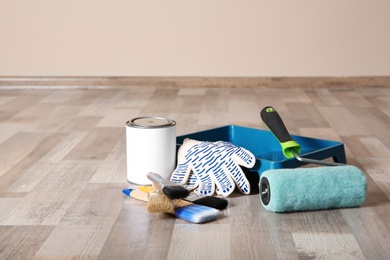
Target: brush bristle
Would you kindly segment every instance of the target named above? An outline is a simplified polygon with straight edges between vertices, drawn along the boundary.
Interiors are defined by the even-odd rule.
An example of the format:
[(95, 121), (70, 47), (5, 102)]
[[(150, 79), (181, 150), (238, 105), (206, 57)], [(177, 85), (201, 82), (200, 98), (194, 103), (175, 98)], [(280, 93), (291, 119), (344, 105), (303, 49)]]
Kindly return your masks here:
[(181, 199), (187, 197), (190, 193), (187, 189), (181, 186), (164, 186), (162, 190), (162, 191), (168, 198), (173, 199)]
[(221, 198), (209, 196), (206, 196), (204, 197), (189, 200), (193, 203), (206, 206), (220, 210), (223, 210), (227, 208), (228, 204), (228, 200)]
[(157, 192), (150, 192), (149, 194), (147, 206), (147, 211), (151, 213), (174, 213), (174, 205), (172, 201), (160, 191), (155, 191)]
[(216, 209), (209, 207), (201, 205), (195, 204), (192, 204), (181, 207), (175, 208), (174, 212), (175, 216), (190, 222), (195, 223), (203, 223), (208, 222), (214, 220), (218, 218), (220, 214), (220, 211)]

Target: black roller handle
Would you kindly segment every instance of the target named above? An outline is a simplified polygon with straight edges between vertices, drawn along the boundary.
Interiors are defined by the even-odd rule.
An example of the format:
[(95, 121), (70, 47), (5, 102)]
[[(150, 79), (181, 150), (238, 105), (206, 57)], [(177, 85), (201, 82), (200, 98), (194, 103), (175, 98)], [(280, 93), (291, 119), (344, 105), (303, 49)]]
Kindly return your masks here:
[(288, 131), (282, 119), (276, 110), (271, 106), (265, 106), (260, 113), (261, 118), (277, 139), (282, 147), (282, 150), (285, 157), (290, 159), (295, 157), (294, 154), (300, 154), (300, 146), (292, 137)]

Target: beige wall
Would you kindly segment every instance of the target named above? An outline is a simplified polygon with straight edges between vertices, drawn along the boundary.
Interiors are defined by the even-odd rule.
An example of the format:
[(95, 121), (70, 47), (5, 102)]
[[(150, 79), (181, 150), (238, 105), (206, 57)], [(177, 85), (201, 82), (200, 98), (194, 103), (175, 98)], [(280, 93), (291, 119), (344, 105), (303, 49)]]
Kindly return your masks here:
[(158, 1), (136, 0), (0, 0), (0, 76), (280, 76), (367, 76), (390, 75), (390, 0), (295, 0), (274, 1), (256, 0), (163, 0)]

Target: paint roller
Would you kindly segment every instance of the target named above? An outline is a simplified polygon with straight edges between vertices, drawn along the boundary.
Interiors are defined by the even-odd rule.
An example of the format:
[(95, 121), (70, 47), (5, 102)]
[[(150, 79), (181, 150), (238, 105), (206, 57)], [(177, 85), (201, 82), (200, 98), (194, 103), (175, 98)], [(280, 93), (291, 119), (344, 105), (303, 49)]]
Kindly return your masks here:
[(358, 207), (363, 203), (366, 197), (367, 183), (364, 173), (358, 168), (354, 166), (332, 162), (311, 159), (300, 156), (300, 145), (292, 138), (276, 110), (270, 106), (266, 106), (260, 113), (262, 119), (278, 140), (281, 146), (284, 156), (289, 159), (295, 159), (301, 162), (327, 165), (324, 167), (318, 167), (287, 169), (277, 169), (264, 171), (261, 175), (260, 180), (261, 202), (266, 209), (275, 212), (307, 211), (308, 210), (319, 210), (335, 208), (341, 208)]

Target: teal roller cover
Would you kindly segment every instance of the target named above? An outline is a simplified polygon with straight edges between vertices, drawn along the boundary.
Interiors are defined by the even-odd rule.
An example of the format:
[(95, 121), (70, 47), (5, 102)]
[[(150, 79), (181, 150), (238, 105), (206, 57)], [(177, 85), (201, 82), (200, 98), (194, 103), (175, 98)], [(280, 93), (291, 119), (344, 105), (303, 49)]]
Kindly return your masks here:
[(286, 169), (268, 170), (262, 173), (260, 181), (261, 200), (264, 207), (268, 210), (274, 212), (282, 212), (301, 211), (318, 210), (334, 208), (343, 208), (360, 206), (364, 201), (366, 197), (367, 183), (364, 173), (357, 167), (348, 165), (349, 166), (320, 167), (306, 168)]

